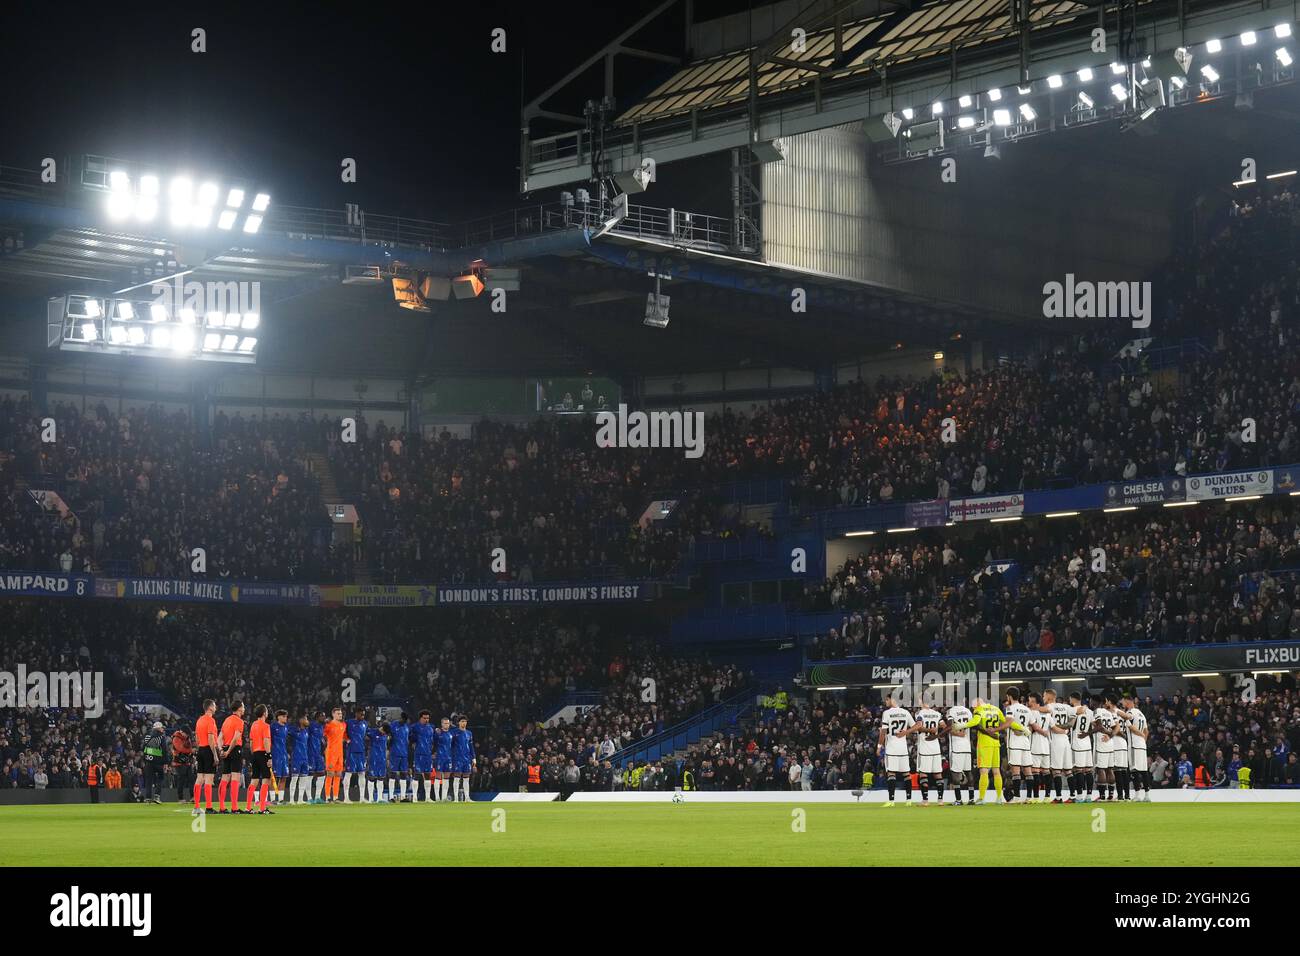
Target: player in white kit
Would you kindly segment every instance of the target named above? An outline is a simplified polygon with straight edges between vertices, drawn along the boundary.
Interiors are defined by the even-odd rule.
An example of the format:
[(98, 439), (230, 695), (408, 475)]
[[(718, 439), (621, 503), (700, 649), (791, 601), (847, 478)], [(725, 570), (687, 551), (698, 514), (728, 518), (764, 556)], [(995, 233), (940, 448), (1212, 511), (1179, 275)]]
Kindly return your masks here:
[(946, 731), (948, 740), (949, 762), (949, 771), (953, 779), (953, 786), (956, 797), (953, 805), (962, 805), (961, 790), (963, 784), (968, 788), (970, 804), (975, 802), (975, 782), (972, 770), (972, 754), (970, 734), (968, 727), (972, 714), (968, 707), (958, 705), (950, 708), (946, 714)]
[[(1044, 713), (1047, 719), (1049, 758), (1049, 766), (1054, 786), (1054, 803), (1069, 802), (1074, 796), (1073, 776), (1074, 770), (1072, 756), (1071, 735), (1076, 722), (1077, 706), (1058, 701), (1055, 690), (1047, 689), (1044, 693)], [(1068, 796), (1062, 796), (1068, 779)]]
[(1112, 742), (1112, 770), (1114, 778), (1116, 799), (1128, 801), (1131, 797), (1130, 788), (1130, 749), (1127, 724), (1118, 712), (1115, 699), (1108, 695), (1105, 699), (1105, 706), (1113, 721)]
[(1047, 797), (1050, 768), (1049, 736), (1048, 729), (1049, 719), (1041, 695), (1032, 691), (1028, 696), (1029, 723), (1027, 725), (1031, 731), (1030, 744), (1032, 767), (1030, 782), (1030, 798), (1032, 802), (1039, 802)]
[(1069, 699), (1076, 713), (1074, 726), (1071, 733), (1072, 763), (1074, 770), (1072, 793), (1076, 793), (1078, 802), (1088, 803), (1092, 800), (1094, 769), (1094, 753), (1093, 740), (1095, 732), (1094, 713), (1083, 701), (1079, 693), (1072, 693)]
[(1104, 699), (1099, 696), (1093, 696), (1093, 715), (1095, 732), (1094, 747), (1097, 778), (1098, 800), (1105, 801), (1113, 799), (1114, 791), (1114, 748), (1113, 733), (1115, 729), (1116, 719), (1106, 707)]
[(1135, 799), (1142, 802), (1150, 802), (1150, 776), (1147, 747), (1149, 732), (1147, 721), (1142, 711), (1136, 707), (1136, 698), (1126, 695), (1121, 702), (1122, 709), (1121, 715), (1128, 725), (1130, 742), (1130, 770), (1136, 794)]
[[(1007, 741), (1007, 762), (1010, 768), (1012, 779), (1012, 787), (1007, 802), (1027, 802), (1028, 796), (1027, 778), (1032, 774), (1032, 761), (1029, 731), (1019, 732), (1013, 730), (1008, 732)], [(1030, 720), (1030, 711), (1020, 700), (1019, 689), (1009, 688), (1005, 693), (1005, 701), (1004, 712), (1008, 721), (1027, 726)]]
[(885, 697), (885, 709), (882, 715), (878, 741), (878, 758), (883, 758), (887, 781), (888, 799), (884, 806), (893, 807), (900, 774), (905, 782), (907, 805), (911, 805), (912, 794), (908, 739), (920, 726), (908, 711), (895, 705), (894, 699), (891, 695)]
[(929, 787), (933, 783), (937, 791), (937, 805), (942, 805), (944, 789), (942, 749), (938, 738), (942, 724), (942, 715), (936, 710), (926, 705), (915, 713), (915, 718), (921, 729), (916, 738), (916, 761), (921, 793), (921, 806), (928, 806)]

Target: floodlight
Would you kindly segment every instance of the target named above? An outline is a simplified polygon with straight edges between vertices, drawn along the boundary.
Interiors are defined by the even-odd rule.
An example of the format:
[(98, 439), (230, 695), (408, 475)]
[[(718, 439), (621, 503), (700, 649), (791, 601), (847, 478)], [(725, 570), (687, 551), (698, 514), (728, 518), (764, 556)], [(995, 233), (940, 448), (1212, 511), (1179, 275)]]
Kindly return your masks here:
[(220, 348), (221, 337), (218, 333), (207, 333), (204, 338), (204, 348), (214, 350)]
[(1032, 92), (1032, 84), (1024, 86), (1018, 86), (1017, 89), (1019, 94), (1023, 96), (1028, 95)]
[(1290, 37), (1292, 32), (1291, 25), (1288, 23), (1282, 23), (1277, 25), (1274, 29), (1275, 36), (1279, 39), (1284, 39)]
[(1061, 75), (1057, 74), (1052, 74), (1047, 79), (1048, 86), (1053, 89), (1060, 88), (1063, 84), (1063, 79)]
[(113, 326), (109, 331), (109, 336), (112, 343), (116, 345), (126, 344), (128, 337), (127, 329), (122, 326)]
[(210, 207), (216, 205), (219, 194), (219, 189), (216, 183), (208, 182), (199, 187), (197, 198), (198, 204)]
[(1035, 120), (1037, 115), (1032, 105), (1023, 102), (1019, 107), (1019, 111), (1025, 120), (1031, 122)]
[(243, 228), (243, 232), (250, 234), (254, 234), (259, 230), (263, 217), (259, 215), (249, 215), (245, 221)]
[(1086, 109), (1092, 109), (1095, 104), (1093, 99), (1086, 92), (1080, 92), (1078, 95), (1079, 103)]
[(171, 347), (178, 352), (187, 352), (193, 350), (195, 338), (192, 329), (185, 327), (180, 327), (175, 330), (172, 336)]
[(909, 121), (913, 119), (915, 114), (913, 108), (907, 107), (909, 108), (904, 108), (901, 112), (904, 119)]
[(245, 195), (244, 190), (236, 188), (232, 188), (228, 194), (226, 206), (236, 209), (241, 207), (243, 203)]
[(109, 181), (112, 191), (117, 192), (128, 192), (130, 189), (130, 180), (128, 175), (122, 170), (116, 170), (110, 173)]
[(258, 340), (254, 337), (244, 337), (239, 343), (238, 349), (240, 352), (251, 353), (255, 347)]
[(107, 210), (111, 218), (117, 220), (124, 219), (130, 215), (133, 205), (129, 192), (115, 191), (109, 195), (107, 203)]
[(1010, 125), (1011, 121), (1011, 112), (1006, 109), (995, 109), (993, 114), (995, 125), (1004, 127)]
[(94, 318), (101, 316), (99, 300), (91, 298), (84, 301), (84, 314), (89, 317)]
[(166, 325), (153, 328), (151, 336), (151, 343), (154, 347), (161, 348), (169, 347), (171, 343), (171, 331)]
[(1128, 93), (1123, 84), (1115, 83), (1110, 88), (1111, 91), (1116, 100), (1123, 101), (1128, 98)]
[(269, 194), (263, 193), (258, 193), (253, 201), (252, 208), (253, 212), (263, 212), (268, 208), (270, 199)]
[(260, 323), (260, 315), (257, 313), (248, 313), (243, 316), (241, 327), (246, 330), (256, 329)]
[(134, 310), (132, 304), (126, 301), (122, 301), (118, 303), (118, 318), (124, 320), (130, 320), (134, 318)]
[(210, 327), (221, 327), (224, 323), (224, 313), (219, 311), (213, 311), (206, 314), (207, 325)]
[(1253, 31), (1247, 31), (1241, 34), (1240, 39), (1241, 45), (1244, 47), (1254, 46), (1257, 41), (1257, 34)]
[(134, 206), (135, 215), (137, 219), (143, 222), (148, 222), (153, 220), (157, 213), (158, 209), (158, 202), (156, 197), (142, 195), (136, 198)]
[(959, 101), (959, 106), (962, 108), (969, 108), (972, 104), (972, 97), (968, 94), (960, 96)]
[(1183, 77), (1177, 76), (1170, 77), (1170, 83), (1175, 89), (1180, 90), (1186, 86), (1186, 81)]
[(1292, 56), (1284, 46), (1276, 50), (1276, 57), (1282, 65), (1288, 67), (1292, 64), (1293, 60)]
[(151, 318), (156, 322), (164, 322), (167, 318), (167, 312), (164, 306), (154, 302), (150, 307)]
[(98, 328), (94, 322), (86, 322), (81, 325), (82, 339), (88, 341), (94, 341), (98, 339)]
[(1121, 75), (1126, 73), (1127, 69), (1125, 65), (1114, 61), (1110, 66), (1111, 71), (1113, 75)]
[(997, 102), (1001, 100), (1002, 96), (1002, 91), (998, 88), (989, 89), (987, 95), (991, 102)]
[(937, 116), (942, 114), (944, 109), (942, 101), (935, 101), (932, 105), (931, 109), (932, 113), (932, 116)]
[(194, 310), (190, 308), (182, 308), (179, 313), (179, 317), (182, 322), (187, 325), (194, 325), (196, 321), (196, 314)]
[(128, 333), (129, 342), (133, 345), (140, 345), (144, 344), (146, 337), (144, 328), (140, 326), (130, 326)]
[(222, 338), (221, 345), (221, 349), (228, 351), (235, 349), (239, 336), (232, 334), (227, 334)]
[(157, 176), (151, 175), (144, 175), (140, 181), (140, 194), (147, 196), (157, 196), (159, 193), (159, 181)]
[(1076, 75), (1079, 80), (1086, 83), (1092, 81), (1094, 77), (1093, 70), (1090, 68), (1086, 67), (1079, 70)]
[(1206, 64), (1201, 68), (1201, 72), (1208, 82), (1213, 83), (1217, 83), (1220, 77), (1216, 70), (1208, 64)]
[(1222, 42), (1218, 39), (1210, 39), (1206, 44), (1206, 50), (1210, 53), (1216, 53), (1220, 52), (1222, 48)]
[(237, 217), (237, 212), (232, 209), (224, 209), (219, 216), (217, 224), (218, 228), (222, 230), (228, 230), (232, 228)]
[(207, 228), (211, 222), (212, 210), (209, 206), (198, 206), (193, 209), (193, 213), (192, 224), (198, 228)]

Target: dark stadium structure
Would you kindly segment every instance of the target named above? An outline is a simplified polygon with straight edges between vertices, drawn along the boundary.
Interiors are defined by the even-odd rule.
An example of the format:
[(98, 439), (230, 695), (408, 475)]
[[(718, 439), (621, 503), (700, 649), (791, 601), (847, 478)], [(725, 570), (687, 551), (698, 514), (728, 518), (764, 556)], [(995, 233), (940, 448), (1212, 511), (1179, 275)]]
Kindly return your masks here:
[[(506, 796), (821, 790), (885, 799), (884, 696), (956, 675), (991, 675), (991, 705), (1008, 690), (1128, 696), (1147, 727), (1154, 791), (1297, 788), (1300, 717), (1300, 270), (1300, 95), (1291, 61), (1300, 51), (1293, 5), (1261, 2), (1007, 0), (787, 0), (748, 8), (668, 0), (605, 36), (569, 46), (558, 81), (488, 107), (478, 136), (519, 151), (519, 174), (473, 217), (431, 221), (372, 201), (281, 204), (276, 181), (227, 178), (206, 206), (171, 178), (204, 173), (87, 143), (50, 182), (33, 152), (0, 153), (0, 696), (6, 674), (103, 674), (102, 720), (49, 700), (6, 700), (0, 712), (0, 803), (84, 802), (116, 772), (110, 803), (150, 792), (144, 751), (156, 720), (185, 740), (208, 697), (311, 717), (345, 703), (386, 724), (401, 714), (466, 715), (478, 752), (468, 788), (477, 801)], [(146, 308), (174, 283), (257, 288), (258, 309)], [(655, 441), (600, 443), (603, 422), (647, 412)], [(239, 210), (264, 190), (270, 201), (252, 227), (192, 226), (193, 216)], [(161, 794), (187, 805), (194, 767), (169, 746)], [(698, 414), (704, 429), (698, 456), (680, 439)]]

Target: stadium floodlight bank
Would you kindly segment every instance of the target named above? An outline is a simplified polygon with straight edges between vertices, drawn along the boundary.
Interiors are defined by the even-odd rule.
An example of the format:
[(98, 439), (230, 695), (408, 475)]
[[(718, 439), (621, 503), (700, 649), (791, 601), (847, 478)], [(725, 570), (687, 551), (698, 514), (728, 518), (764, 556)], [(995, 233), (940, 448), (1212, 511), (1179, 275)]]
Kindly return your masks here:
[(270, 205), (270, 194), (238, 181), (225, 181), (217, 177), (193, 177), (182, 172), (167, 179), (151, 167), (88, 155), (82, 170), (82, 185), (89, 190), (104, 192), (103, 209), (108, 219), (118, 225), (165, 226), (188, 234), (199, 231), (239, 232), (251, 235), (259, 232)]
[(178, 307), (171, 301), (170, 285), (159, 283), (160, 295), (153, 299), (136, 299), (73, 294), (54, 297), (47, 301), (47, 346), (61, 350), (123, 355), (139, 355), (250, 364), (256, 361), (261, 316), (257, 309), (256, 283), (250, 296), (241, 295), (242, 282), (195, 284), (201, 287), (235, 286), (232, 307), (205, 308), (203, 294)]

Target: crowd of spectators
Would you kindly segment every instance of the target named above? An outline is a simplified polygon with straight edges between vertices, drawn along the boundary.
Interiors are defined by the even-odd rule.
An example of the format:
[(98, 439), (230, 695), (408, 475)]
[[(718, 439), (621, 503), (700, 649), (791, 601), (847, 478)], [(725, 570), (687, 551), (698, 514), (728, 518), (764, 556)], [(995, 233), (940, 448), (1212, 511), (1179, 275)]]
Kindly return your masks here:
[[(675, 758), (658, 762), (645, 789), (670, 789), (681, 784), (688, 771), (700, 790), (820, 790), (869, 788), (879, 782), (877, 744), (882, 704), (848, 703), (843, 696), (827, 695), (702, 740)], [(1300, 742), (1300, 698), (1293, 687), (1262, 690), (1247, 704), (1237, 692), (1207, 690), (1198, 685), (1186, 694), (1148, 696), (1137, 701), (1151, 728), (1147, 749), (1154, 783), (1157, 787), (1235, 786), (1242, 766), (1250, 767), (1249, 779), (1253, 787), (1300, 786), (1300, 769), (1296, 755)]]
[[(507, 609), (439, 613), (436, 620), (412, 621), (390, 611), (341, 610), (307, 618), (281, 611), (182, 606), (170, 611), (143, 605), (112, 605), (91, 611), (70, 602), (29, 601), (0, 604), (5, 671), (103, 673), (108, 690), (103, 717), (86, 718), (79, 709), (0, 708), (0, 786), (36, 786), (42, 773), (45, 786), (76, 785), (91, 760), (135, 778), (146, 720), (139, 706), (156, 702), (180, 714), (168, 729), (191, 729), (201, 701), (210, 696), (224, 708), (236, 700), (313, 716), (351, 698), (377, 706), (402, 706), (439, 715), (466, 714), (477, 735), (481, 769), (501, 777), (519, 771), (529, 759), (546, 761), (548, 781), (565, 759), (583, 764), (596, 751), (607, 756), (737, 692), (752, 680), (732, 666), (715, 666), (700, 658), (675, 656), (629, 629), (645, 623), (617, 611), (594, 615)], [(585, 701), (568, 722), (546, 722), (568, 699)]]
[[(1236, 202), (1221, 230), (1177, 255), (1152, 283), (1156, 304), (1150, 333), (1157, 348), (1195, 338), (1177, 371), (1150, 369), (1145, 357), (1118, 357), (1134, 331), (1125, 321), (1085, 331), (1027, 359), (920, 379), (880, 378), (708, 419), (703, 457), (691, 460), (674, 451), (597, 447), (590, 419), (549, 417), (522, 424), (481, 421), (469, 437), (427, 436), (359, 422), (355, 441), (342, 441), (337, 419), (217, 417), (210, 430), (193, 427), (185, 413), (152, 408), (113, 415), (103, 404), (84, 412), (65, 404), (46, 411), (0, 398), (0, 489), (0, 564), (81, 570), (99, 560), (126, 563), (137, 575), (189, 575), (192, 547), (207, 549), (210, 575), (249, 579), (343, 580), (359, 553), (382, 581), (554, 580), (603, 577), (668, 577), (695, 541), (748, 531), (718, 489), (735, 479), (772, 478), (785, 483), (794, 509), (838, 507), (1287, 464), (1300, 455), (1300, 339), (1292, 331), (1300, 312), (1300, 270), (1295, 269), (1300, 203), (1285, 184), (1270, 194)], [(307, 453), (321, 451), (364, 517), (361, 548), (334, 547)], [(17, 474), (54, 476), (68, 510), (61, 516), (15, 493)], [(681, 502), (668, 520), (647, 520), (644, 511), (662, 492)], [(45, 418), (57, 425), (57, 441), (45, 441)], [(505, 549), (505, 571), (490, 558), (496, 548)]]
[[(157, 406), (114, 415), (103, 403), (85, 411), (61, 402), (41, 415), (26, 401), (0, 396), (0, 445), (5, 451), (0, 479), (0, 567), (87, 572), (99, 568), (146, 577), (203, 577), (207, 579), (346, 581), (352, 576), (353, 548), (333, 545), (332, 530), (307, 455), (326, 424), (305, 417), (256, 419), (217, 414), (208, 435), (201, 439), (185, 412), (167, 413)], [(207, 567), (196, 573), (194, 549), (201, 549)]]
[(1240, 504), (1087, 516), (1030, 526), (1017, 523), (990, 525), (970, 533), (913, 535), (910, 546), (895, 544), (849, 558), (826, 581), (806, 586), (805, 608), (843, 611), (841, 624), (811, 642), (807, 653), (818, 660), (851, 657), (919, 657), (949, 654), (1086, 649), (1144, 644), (1187, 644), (1300, 639), (1300, 578), (1291, 572), (1300, 567), (1300, 513), (1288, 497)]

